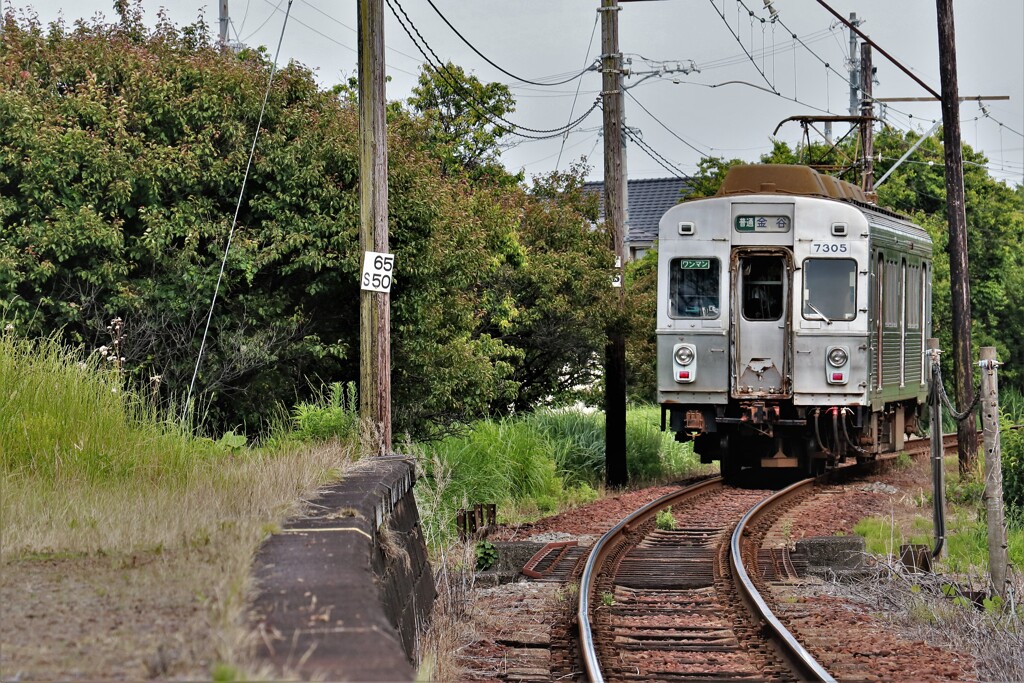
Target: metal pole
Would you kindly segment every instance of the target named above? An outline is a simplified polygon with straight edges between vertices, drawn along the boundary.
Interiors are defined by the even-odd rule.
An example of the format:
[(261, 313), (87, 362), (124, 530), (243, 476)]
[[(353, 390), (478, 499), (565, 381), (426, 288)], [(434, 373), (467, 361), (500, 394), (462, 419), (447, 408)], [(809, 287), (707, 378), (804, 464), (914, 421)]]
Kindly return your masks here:
[(1007, 585), (1008, 546), (1004, 515), (1000, 436), (997, 368), (1001, 365), (996, 358), (996, 348), (983, 346), (980, 351), (981, 385), (981, 409), (983, 428), (984, 450), (985, 490), (984, 495), (987, 523), (987, 534), (989, 557), (989, 568), (993, 593), (1005, 601)]
[[(622, 79), (622, 58), (618, 45), (618, 0), (603, 0), (600, 8), (602, 23), (602, 92), (604, 135), (604, 167), (605, 220), (610, 230), (616, 266), (618, 313), (623, 309), (624, 223), (624, 185), (622, 163), (622, 141), (623, 133), (622, 116), (623, 102)], [(626, 417), (625, 337), (618, 320), (609, 331), (605, 357), (605, 391), (606, 485), (614, 488), (623, 487), (628, 481), (625, 426)]]
[(944, 552), (945, 532), (945, 517), (942, 418), (942, 412), (939, 382), (941, 382), (939, 341), (935, 338), (928, 338), (927, 345), (930, 361), (929, 369), (932, 382), (930, 397), (931, 448), (933, 483), (933, 513), (935, 540), (932, 557), (938, 557)]
[[(360, 149), (360, 248), (362, 252), (388, 253), (387, 152), (386, 146), (383, 0), (359, 0), (358, 9), (359, 33), (358, 72)], [(364, 454), (389, 454), (392, 448), (390, 366), (390, 293), (364, 290), (360, 291), (360, 416), (363, 430), (361, 447)]]
[(891, 166), (875, 184), (876, 189), (919, 147), (922, 143), (933, 135), (938, 129), (941, 123), (937, 122), (925, 133)]

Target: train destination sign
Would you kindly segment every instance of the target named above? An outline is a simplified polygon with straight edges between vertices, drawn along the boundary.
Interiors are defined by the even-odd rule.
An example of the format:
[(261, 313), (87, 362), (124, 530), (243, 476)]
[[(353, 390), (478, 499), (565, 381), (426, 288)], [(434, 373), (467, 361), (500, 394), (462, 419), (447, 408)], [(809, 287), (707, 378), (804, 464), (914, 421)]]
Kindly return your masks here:
[(680, 259), (679, 263), (682, 270), (706, 270), (710, 269), (710, 259)]
[(735, 223), (735, 230), (742, 232), (788, 232), (790, 229), (791, 221), (789, 217), (785, 216), (770, 216), (760, 215), (752, 216), (746, 215), (736, 216)]

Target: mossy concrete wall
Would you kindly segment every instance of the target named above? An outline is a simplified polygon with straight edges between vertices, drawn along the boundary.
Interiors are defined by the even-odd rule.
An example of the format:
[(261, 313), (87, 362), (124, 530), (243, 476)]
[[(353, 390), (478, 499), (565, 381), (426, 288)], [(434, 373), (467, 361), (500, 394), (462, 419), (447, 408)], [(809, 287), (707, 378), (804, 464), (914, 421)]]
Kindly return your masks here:
[(414, 465), (408, 458), (396, 457), (365, 459), (346, 472), (342, 480), (324, 490), (312, 503), (308, 515), (290, 521), (280, 533), (272, 535), (260, 549), (253, 569), (259, 591), (252, 609), (253, 624), (259, 632), (256, 651), (280, 676), (358, 681), (387, 681), (412, 680), (415, 672), (413, 661), (418, 630), (427, 623), (435, 591), (413, 492)]

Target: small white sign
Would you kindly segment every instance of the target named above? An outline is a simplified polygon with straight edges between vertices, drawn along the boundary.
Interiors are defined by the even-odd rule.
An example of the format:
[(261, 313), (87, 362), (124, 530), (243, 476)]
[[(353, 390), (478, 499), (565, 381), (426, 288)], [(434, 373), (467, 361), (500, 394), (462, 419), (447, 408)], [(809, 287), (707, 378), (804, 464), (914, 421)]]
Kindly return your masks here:
[(361, 282), (361, 289), (365, 290), (389, 293), (393, 280), (394, 254), (366, 251), (364, 255)]
[(618, 288), (622, 287), (622, 277), (619, 273), (612, 276), (612, 288)]

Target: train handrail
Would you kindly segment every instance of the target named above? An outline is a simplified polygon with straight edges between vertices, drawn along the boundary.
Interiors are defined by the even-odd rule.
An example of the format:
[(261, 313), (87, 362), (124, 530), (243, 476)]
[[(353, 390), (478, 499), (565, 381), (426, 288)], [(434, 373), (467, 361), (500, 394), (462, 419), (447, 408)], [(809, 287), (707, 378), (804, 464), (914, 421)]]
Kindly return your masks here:
[(581, 576), (577, 617), (583, 659), (589, 681), (596, 683), (603, 683), (604, 679), (602, 674), (594, 645), (589, 616), (589, 600), (595, 568), (600, 566), (609, 549), (609, 544), (625, 527), (646, 520), (658, 509), (675, 499), (691, 495), (703, 489), (723, 485), (722, 477), (716, 477), (668, 494), (653, 501), (631, 513), (603, 535), (594, 545), (589, 555)]
[(730, 551), (730, 563), (738, 585), (742, 587), (746, 598), (756, 610), (758, 616), (769, 624), (776, 634), (788, 647), (794, 661), (804, 669), (802, 673), (806, 679), (835, 683), (835, 680), (797, 640), (772, 612), (754, 585), (744, 566), (741, 553), (741, 540), (748, 522), (762, 513), (766, 507), (814, 483), (815, 479), (808, 479), (792, 485), (767, 497), (749, 510), (737, 525), (731, 538)]

